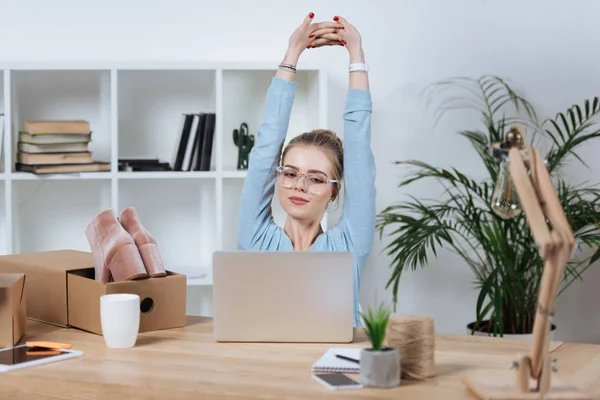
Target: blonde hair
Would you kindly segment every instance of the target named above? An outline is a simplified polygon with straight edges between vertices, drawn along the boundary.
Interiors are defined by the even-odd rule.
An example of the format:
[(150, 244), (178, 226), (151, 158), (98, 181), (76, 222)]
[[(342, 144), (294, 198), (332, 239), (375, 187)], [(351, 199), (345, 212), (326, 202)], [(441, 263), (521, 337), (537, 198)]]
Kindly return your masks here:
[(291, 139), (283, 151), (281, 159), (283, 161), (288, 151), (294, 147), (315, 147), (324, 151), (329, 158), (333, 166), (333, 175), (332, 179), (336, 179), (338, 181), (333, 192), (332, 200), (337, 199), (341, 186), (340, 182), (343, 177), (343, 144), (341, 140), (333, 131), (324, 129), (317, 129), (303, 133)]

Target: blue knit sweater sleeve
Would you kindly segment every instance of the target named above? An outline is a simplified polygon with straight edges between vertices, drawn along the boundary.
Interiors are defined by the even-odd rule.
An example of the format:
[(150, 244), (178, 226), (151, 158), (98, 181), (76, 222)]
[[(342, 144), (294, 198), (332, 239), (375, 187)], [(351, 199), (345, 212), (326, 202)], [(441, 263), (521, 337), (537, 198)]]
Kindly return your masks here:
[(371, 123), (372, 103), (370, 91), (361, 89), (350, 89), (348, 92), (343, 116), (344, 120), (344, 180), (343, 211), (339, 221), (327, 234), (330, 238), (329, 242), (353, 251), (356, 257), (360, 258), (368, 256), (374, 241), (376, 214), (375, 162), (371, 147)]
[(239, 249), (244, 250), (260, 247), (265, 247), (261, 241), (270, 240), (275, 226), (272, 218), (271, 203), (274, 193), (277, 175), (276, 168), (279, 164), (283, 145), (287, 134), (293, 104), (295, 99), (296, 83), (273, 77), (267, 93), (263, 113), (262, 121), (258, 128), (256, 142), (249, 156), (249, 166), (242, 190), (238, 219), (237, 240)]

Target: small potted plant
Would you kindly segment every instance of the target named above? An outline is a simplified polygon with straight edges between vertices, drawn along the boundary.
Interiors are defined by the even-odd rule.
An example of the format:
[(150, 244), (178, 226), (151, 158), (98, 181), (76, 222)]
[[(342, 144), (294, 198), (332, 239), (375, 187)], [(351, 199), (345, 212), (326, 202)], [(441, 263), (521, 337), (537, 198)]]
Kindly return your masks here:
[(376, 310), (368, 310), (366, 314), (360, 313), (362, 319), (365, 327), (366, 334), (371, 344), (371, 347), (362, 349), (360, 359), (360, 382), (365, 386), (386, 388), (397, 387), (400, 383), (400, 361), (398, 350), (384, 345), (384, 341), (391, 310), (381, 303)]

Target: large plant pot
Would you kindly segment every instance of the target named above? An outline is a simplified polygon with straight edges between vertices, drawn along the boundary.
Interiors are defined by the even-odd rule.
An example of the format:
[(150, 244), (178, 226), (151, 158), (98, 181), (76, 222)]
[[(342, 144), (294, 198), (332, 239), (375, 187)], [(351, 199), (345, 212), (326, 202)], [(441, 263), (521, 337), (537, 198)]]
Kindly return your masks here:
[[(467, 334), (477, 336), (494, 336), (493, 332), (489, 333), (485, 331), (472, 331), (474, 326), (475, 326), (475, 322), (472, 322), (467, 325), (466, 330), (467, 330)], [(508, 338), (512, 338), (530, 340), (534, 337), (531, 333), (526, 334), (505, 334), (501, 337)], [(550, 340), (554, 340), (556, 329), (556, 325), (551, 324)], [(489, 323), (489, 320), (485, 320), (480, 323), (480, 327), (485, 326)]]
[(369, 387), (390, 388), (399, 386), (400, 382), (400, 358), (398, 349), (394, 348), (385, 348), (380, 351), (375, 351), (371, 349), (362, 349), (360, 359), (360, 383)]

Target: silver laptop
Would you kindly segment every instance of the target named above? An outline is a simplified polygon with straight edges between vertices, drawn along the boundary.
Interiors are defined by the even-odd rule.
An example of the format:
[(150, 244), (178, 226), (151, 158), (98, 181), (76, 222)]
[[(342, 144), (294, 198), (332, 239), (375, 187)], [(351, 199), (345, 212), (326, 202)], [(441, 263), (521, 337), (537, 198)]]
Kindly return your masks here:
[(213, 255), (213, 291), (214, 334), (217, 341), (254, 342), (296, 342), (347, 343), (353, 341), (353, 258), (350, 252), (217, 251)]

